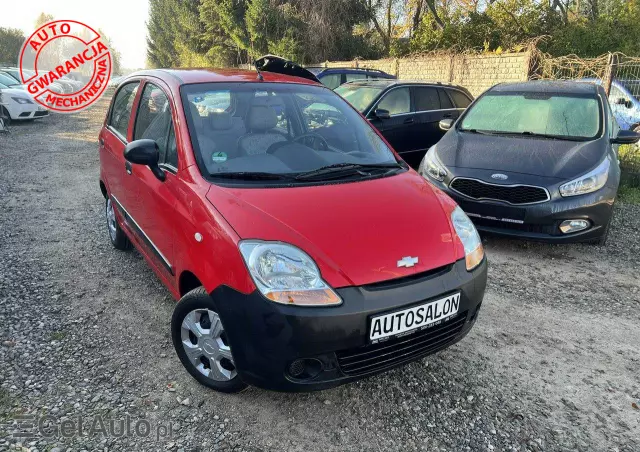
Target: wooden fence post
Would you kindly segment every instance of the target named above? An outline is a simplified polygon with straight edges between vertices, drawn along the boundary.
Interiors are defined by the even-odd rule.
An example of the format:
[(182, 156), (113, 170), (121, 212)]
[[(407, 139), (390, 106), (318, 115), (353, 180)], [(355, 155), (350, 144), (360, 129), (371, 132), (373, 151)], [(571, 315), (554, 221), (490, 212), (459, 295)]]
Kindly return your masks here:
[(611, 88), (612, 82), (616, 75), (616, 71), (618, 63), (618, 55), (615, 53), (610, 53), (605, 71), (605, 74), (602, 83), (608, 97)]

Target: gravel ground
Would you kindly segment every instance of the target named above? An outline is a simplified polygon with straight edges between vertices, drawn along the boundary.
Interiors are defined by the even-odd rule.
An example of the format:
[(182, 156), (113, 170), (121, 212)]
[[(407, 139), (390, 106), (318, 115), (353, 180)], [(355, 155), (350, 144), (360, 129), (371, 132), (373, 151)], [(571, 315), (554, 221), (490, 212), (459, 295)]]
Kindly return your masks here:
[[(72, 115), (54, 115), (40, 122), (17, 125), (0, 140), (0, 451), (17, 449), (60, 452), (66, 450), (234, 450), (259, 451), (393, 450), (640, 451), (640, 258), (640, 206), (618, 204), (608, 246), (556, 246), (490, 238), (485, 239), (490, 262), (490, 281), (480, 317), (473, 331), (460, 343), (441, 353), (391, 372), (324, 392), (305, 394), (280, 394), (252, 388), (236, 396), (218, 394), (201, 387), (183, 370), (170, 343), (169, 321), (174, 302), (137, 252), (124, 253), (113, 250), (108, 240), (98, 182), (97, 136), (107, 106), (104, 100), (90, 110)], [(31, 430), (16, 416), (36, 416), (35, 420), (59, 430)], [(122, 435), (120, 422), (129, 418), (132, 432)], [(62, 435), (62, 424), (75, 425), (75, 435)], [(37, 433), (24, 440), (12, 435), (17, 431)], [(78, 435), (78, 418), (85, 427)]]

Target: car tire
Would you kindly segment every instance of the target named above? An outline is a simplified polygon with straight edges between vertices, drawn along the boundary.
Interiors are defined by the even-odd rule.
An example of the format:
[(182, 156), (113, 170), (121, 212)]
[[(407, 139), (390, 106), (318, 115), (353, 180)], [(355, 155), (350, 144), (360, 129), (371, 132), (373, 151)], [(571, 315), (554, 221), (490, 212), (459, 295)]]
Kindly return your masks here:
[(589, 240), (587, 243), (594, 245), (605, 246), (609, 235), (611, 222), (613, 220), (609, 219), (609, 220), (605, 227), (604, 228), (603, 234), (599, 237), (594, 239)]
[(131, 249), (132, 245), (130, 241), (118, 223), (117, 218), (115, 215), (115, 208), (110, 197), (107, 197), (105, 204), (105, 215), (107, 223), (107, 230), (113, 247), (119, 250), (125, 251)]
[(1, 106), (0, 107), (0, 117), (3, 121), (5, 127), (11, 125), (11, 120), (12, 122), (10, 115), (8, 111), (5, 107)]
[(201, 384), (217, 391), (225, 393), (237, 393), (249, 387), (241, 379), (234, 365), (231, 349), (227, 343), (222, 320), (219, 315), (215, 303), (203, 287), (198, 287), (185, 294), (177, 304), (172, 315), (171, 326), (172, 339), (175, 350), (181, 362), (187, 371)]

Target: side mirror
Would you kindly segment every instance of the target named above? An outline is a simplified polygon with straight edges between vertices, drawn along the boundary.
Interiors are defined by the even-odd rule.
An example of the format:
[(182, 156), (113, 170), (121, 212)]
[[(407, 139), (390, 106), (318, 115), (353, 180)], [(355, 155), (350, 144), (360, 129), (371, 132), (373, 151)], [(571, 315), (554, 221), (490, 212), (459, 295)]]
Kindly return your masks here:
[(443, 119), (439, 121), (439, 128), (444, 131), (447, 131), (452, 127), (453, 123), (453, 119), (452, 119), (446, 118), (448, 119)]
[(616, 137), (611, 139), (611, 143), (616, 144), (632, 144), (637, 143), (640, 139), (640, 134), (636, 132), (628, 130), (619, 130), (619, 131)]
[(391, 117), (390, 113), (388, 110), (382, 109), (376, 109), (374, 112), (374, 114), (377, 118), (383, 120), (392, 118)]
[(158, 180), (163, 181), (166, 179), (166, 173), (158, 166), (159, 156), (159, 149), (157, 144), (154, 140), (148, 139), (141, 139), (130, 142), (125, 148), (124, 155), (126, 160), (132, 163), (148, 166)]

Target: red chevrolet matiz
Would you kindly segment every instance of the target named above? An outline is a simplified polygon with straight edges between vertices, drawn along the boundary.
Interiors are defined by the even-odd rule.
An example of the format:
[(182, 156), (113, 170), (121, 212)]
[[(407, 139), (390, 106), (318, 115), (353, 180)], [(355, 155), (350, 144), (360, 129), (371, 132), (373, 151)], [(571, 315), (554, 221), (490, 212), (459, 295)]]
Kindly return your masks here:
[(396, 367), (448, 347), (467, 335), (476, 320), (485, 291), (487, 266), (481, 241), (470, 219), (452, 200), (403, 163), (376, 130), (355, 109), (299, 66), (269, 58), (261, 60), (262, 71), (218, 70), (152, 70), (135, 73), (123, 80), (115, 93), (100, 135), (100, 187), (106, 200), (106, 217), (109, 236), (115, 248), (124, 250), (135, 246), (178, 301), (171, 322), (172, 338), (179, 359), (190, 374), (202, 384), (222, 392), (238, 392), (250, 384), (269, 389), (291, 391), (323, 389)]

